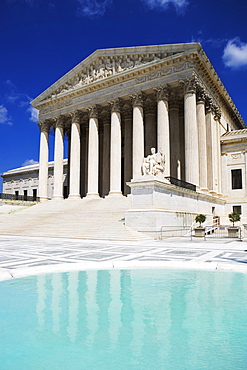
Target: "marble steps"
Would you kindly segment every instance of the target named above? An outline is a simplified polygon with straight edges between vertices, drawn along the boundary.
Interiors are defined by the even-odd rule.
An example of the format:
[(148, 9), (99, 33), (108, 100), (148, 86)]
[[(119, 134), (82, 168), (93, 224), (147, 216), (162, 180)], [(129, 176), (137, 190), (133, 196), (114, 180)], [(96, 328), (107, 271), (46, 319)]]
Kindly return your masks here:
[(61, 237), (114, 240), (145, 240), (149, 238), (143, 234), (128, 228), (124, 224), (125, 211), (130, 207), (131, 199), (125, 197), (113, 198), (109, 198), (103, 199), (85, 199), (79, 200), (51, 201), (39, 204), (14, 214), (6, 215), (4, 217), (0, 216), (0, 234), (34, 236)]

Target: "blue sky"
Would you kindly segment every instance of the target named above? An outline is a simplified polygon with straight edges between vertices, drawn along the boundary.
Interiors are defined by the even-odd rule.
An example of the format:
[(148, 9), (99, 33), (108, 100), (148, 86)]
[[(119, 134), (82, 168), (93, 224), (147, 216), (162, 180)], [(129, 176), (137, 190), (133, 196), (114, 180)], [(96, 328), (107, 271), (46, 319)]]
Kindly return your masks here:
[(247, 122), (247, 13), (247, 0), (209, 0), (205, 1), (195, 0), (0, 0), (0, 159), (0, 173), (20, 166), (38, 161), (39, 149), (39, 130), (37, 124), (37, 112), (31, 108), (29, 102), (95, 50), (101, 48), (189, 42), (200, 42), (244, 119)]

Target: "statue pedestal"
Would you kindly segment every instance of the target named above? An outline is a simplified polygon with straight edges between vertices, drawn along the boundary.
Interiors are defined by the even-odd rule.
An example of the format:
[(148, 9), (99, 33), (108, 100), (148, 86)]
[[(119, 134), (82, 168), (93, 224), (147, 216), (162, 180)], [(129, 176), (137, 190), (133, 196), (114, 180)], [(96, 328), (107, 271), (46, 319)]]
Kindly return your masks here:
[(132, 180), (126, 184), (131, 188), (132, 207), (126, 212), (125, 219), (125, 225), (136, 230), (148, 233), (156, 238), (159, 234), (162, 226), (172, 226), (174, 227), (191, 226), (193, 223), (197, 214), (206, 214), (209, 221), (212, 217), (212, 208), (213, 206), (218, 216), (224, 214), (224, 200), (212, 195), (198, 192), (171, 184), (167, 179), (151, 175), (146, 175)]

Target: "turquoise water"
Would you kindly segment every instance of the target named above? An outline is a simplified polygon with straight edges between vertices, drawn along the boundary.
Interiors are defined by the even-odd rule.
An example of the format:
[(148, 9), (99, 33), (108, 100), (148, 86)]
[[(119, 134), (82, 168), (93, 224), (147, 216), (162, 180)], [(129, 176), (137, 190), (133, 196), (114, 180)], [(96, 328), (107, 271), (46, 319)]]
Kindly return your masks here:
[(219, 272), (207, 272), (163, 269), (165, 270), (129, 270), (93, 271), (60, 273), (24, 278), (0, 283), (0, 370), (81, 369), (137, 369), (198, 370), (205, 369), (216, 370), (247, 369), (247, 274)]

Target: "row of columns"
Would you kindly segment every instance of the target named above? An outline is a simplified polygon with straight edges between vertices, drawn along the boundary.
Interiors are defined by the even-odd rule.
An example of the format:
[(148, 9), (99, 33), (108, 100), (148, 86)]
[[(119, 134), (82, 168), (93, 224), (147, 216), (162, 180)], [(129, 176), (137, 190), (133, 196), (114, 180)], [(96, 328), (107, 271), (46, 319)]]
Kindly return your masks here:
[[(204, 91), (198, 84), (197, 79), (193, 76), (182, 81), (184, 89), (184, 141), (185, 163), (185, 180), (196, 185), (205, 191), (209, 189), (216, 194), (219, 188), (219, 165), (220, 151), (219, 130), (217, 122), (220, 118), (219, 112), (208, 99), (206, 104), (206, 96)], [(176, 177), (181, 179), (181, 164), (180, 125), (178, 101), (171, 97), (171, 89), (168, 85), (155, 88), (157, 100), (157, 146), (158, 150), (163, 152), (166, 161), (165, 170), (165, 176), (170, 176), (172, 172)], [(144, 116), (143, 103), (145, 95), (142, 91), (131, 96), (132, 100), (132, 114), (125, 115), (125, 123), (124, 170), (130, 172), (128, 164), (132, 155), (132, 173), (133, 179), (140, 178), (144, 154)], [(121, 167), (121, 128), (122, 124), (121, 103), (120, 98), (110, 102), (111, 110), (111, 123), (103, 126), (106, 133), (104, 139), (103, 164), (110, 155), (110, 173), (105, 172), (104, 177), (109, 177), (110, 187), (109, 196), (121, 195), (121, 178), (122, 174)], [(88, 159), (87, 197), (98, 197), (99, 149), (99, 131), (98, 106), (89, 107)], [(80, 111), (71, 114), (70, 176), (69, 187), (70, 191), (69, 198), (80, 198), (80, 152), (81, 148), (80, 133)], [(59, 117), (55, 121), (54, 176), (54, 199), (63, 199), (63, 155), (64, 149), (63, 145), (64, 127), (63, 117)], [(48, 153), (48, 140), (49, 124), (45, 121), (39, 123), (41, 131), (40, 147), (39, 195), (42, 200), (47, 199)], [(151, 127), (155, 116), (150, 113), (146, 118), (146, 126)], [(151, 128), (148, 137), (156, 134)], [(132, 141), (132, 151), (129, 150)], [(171, 152), (170, 143), (173, 147)]]

